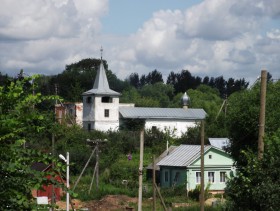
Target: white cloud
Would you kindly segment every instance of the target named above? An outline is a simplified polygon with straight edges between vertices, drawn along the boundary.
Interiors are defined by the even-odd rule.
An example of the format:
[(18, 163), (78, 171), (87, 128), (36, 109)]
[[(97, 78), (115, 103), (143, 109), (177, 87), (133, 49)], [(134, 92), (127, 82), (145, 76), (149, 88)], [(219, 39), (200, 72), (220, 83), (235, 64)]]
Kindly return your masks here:
[(9, 71), (13, 74), (20, 69), (24, 68), (31, 72), (36, 72), (50, 74), (61, 72), (66, 64), (78, 61), (72, 59), (80, 59), (84, 57), (89, 57), (90, 54), (100, 47), (96, 48), (96, 41), (99, 39), (100, 27), (101, 29), (100, 18), (106, 13), (108, 1), (88, 0), (39, 0), (35, 1), (31, 0), (24, 0), (20, 1), (14, 0), (5, 0), (1, 2), (0, 13), (0, 71)]
[[(275, 53), (279, 57), (280, 44), (274, 39), (278, 39), (279, 29), (268, 32), (265, 41), (258, 38), (263, 33), (264, 27), (270, 19), (269, 16), (275, 18), (276, 10), (272, 11), (270, 6), (264, 1), (243, 0), (239, 1), (219, 0), (207, 0), (184, 11), (171, 11), (169, 10), (156, 12), (151, 19), (144, 23), (142, 27), (125, 42), (118, 46), (114, 54), (115, 58), (119, 58), (117, 52), (129, 52), (132, 57), (122, 58), (122, 64), (120, 69), (115, 62), (116, 71), (120, 73), (135, 72), (140, 71), (145, 74), (155, 69), (157, 69), (166, 76), (172, 71), (179, 71), (183, 69), (189, 69), (194, 75), (207, 76), (216, 76), (248, 78), (248, 80), (258, 74), (264, 62), (276, 73), (275, 66), (280, 66), (280, 61), (273, 59), (274, 55), (265, 54), (261, 51), (270, 51)], [(275, 7), (278, 3), (275, 1), (270, 1)], [(136, 67), (141, 62), (141, 71)], [(125, 64), (131, 69), (125, 70)], [(260, 46), (262, 42), (265, 42), (261, 48)]]
[[(0, 10), (0, 71), (17, 71), (22, 68), (30, 72), (37, 72), (47, 74), (56, 74), (62, 71), (66, 64), (70, 64), (89, 57), (100, 57), (99, 49), (103, 44), (104, 52), (103, 57), (108, 61), (109, 67), (119, 78), (123, 79), (133, 72), (138, 72), (140, 76), (156, 69), (166, 78), (171, 71), (179, 72), (183, 69), (188, 69), (193, 75), (206, 76), (242, 77), (249, 78), (258, 75), (262, 66), (266, 66), (269, 71), (279, 72), (280, 63), (279, 59), (280, 51), (280, 28), (279, 24), (280, 10), (279, 0), (206, 0), (190, 8), (179, 10), (158, 10), (137, 31), (128, 36), (106, 35), (102, 34), (101, 18), (110, 11), (108, 7), (109, 0), (100, 1), (96, 0), (2, 0)], [(128, 17), (131, 22), (134, 17)], [(272, 19), (274, 24), (270, 25)]]

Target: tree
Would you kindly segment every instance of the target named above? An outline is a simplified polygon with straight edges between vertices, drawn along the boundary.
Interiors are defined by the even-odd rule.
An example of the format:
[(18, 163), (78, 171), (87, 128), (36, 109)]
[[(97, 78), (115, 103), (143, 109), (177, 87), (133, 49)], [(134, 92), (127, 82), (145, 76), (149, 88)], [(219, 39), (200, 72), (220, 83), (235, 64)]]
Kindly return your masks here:
[(254, 210), (258, 211), (267, 210), (278, 210), (280, 203), (279, 194), (280, 196), (280, 181), (279, 177), (280, 171), (280, 158), (279, 154), (280, 148), (280, 128), (272, 135), (266, 137), (265, 142), (265, 150), (264, 154), (263, 159), (259, 160), (256, 153), (251, 150), (247, 151), (241, 151), (241, 155), (247, 160), (247, 166), (241, 166), (237, 169), (237, 173), (235, 177), (230, 178), (227, 184), (226, 193), (229, 197), (232, 203), (232, 207), (235, 210)]
[(6, 74), (7, 75), (3, 75), (0, 71), (0, 86), (3, 86), (8, 85), (6, 84), (10, 82), (8, 81), (12, 81), (10, 77)]
[(130, 75), (127, 79), (127, 80), (131, 86), (135, 87), (137, 90), (140, 86), (140, 81), (138, 73), (134, 73), (130, 74)]
[(163, 83), (162, 74), (155, 69), (155, 70), (149, 73), (146, 77), (146, 84), (155, 84), (160, 82)]
[(147, 85), (141, 88), (139, 92), (140, 93), (142, 97), (150, 98), (159, 102), (160, 107), (169, 107), (170, 103), (170, 101), (173, 97), (174, 93), (174, 90), (172, 86), (171, 85), (167, 85), (161, 82), (158, 82), (158, 83)]
[[(230, 152), (235, 160), (241, 165), (246, 165), (246, 160), (242, 159), (239, 155), (242, 150), (250, 149), (254, 151), (258, 150), (257, 149), (258, 131), (259, 120), (260, 104), (260, 85), (259, 83), (250, 89), (239, 92), (236, 92), (230, 96), (228, 100), (227, 115), (226, 120), (229, 133), (229, 137), (231, 138), (231, 143)], [(267, 84), (266, 107), (266, 121), (265, 130), (266, 134), (274, 133), (280, 126), (279, 120), (280, 116), (280, 83), (279, 81), (275, 83), (270, 82)]]
[[(81, 101), (81, 94), (86, 91), (92, 89), (97, 71), (100, 65), (100, 59), (95, 59), (87, 58), (89, 59), (84, 59), (76, 63), (70, 65), (66, 65), (65, 70), (61, 73), (50, 78), (49, 83), (53, 94), (56, 86), (57, 87), (57, 91), (59, 95), (67, 101), (73, 102), (76, 101)], [(122, 92), (128, 85), (128, 83), (123, 81), (119, 80), (116, 76), (112, 71), (108, 69), (108, 63), (103, 59), (103, 63), (110, 86), (110, 88), (118, 92)]]
[(180, 92), (184, 93), (185, 92), (189, 89), (194, 89), (201, 84), (201, 78), (199, 77), (193, 77), (189, 71), (187, 70), (182, 70), (181, 73), (177, 73), (171, 72), (168, 77), (167, 80), (167, 84), (169, 84), (173, 85), (176, 94)]
[(222, 104), (224, 102), (223, 101), (219, 95), (219, 93), (218, 89), (212, 88), (206, 85), (200, 85), (196, 90), (190, 89), (188, 92), (189, 95), (191, 100), (191, 104), (190, 106), (194, 108), (202, 108), (206, 111), (207, 115), (206, 120), (206, 133), (208, 137), (226, 137), (228, 133), (227, 133), (224, 116), (226, 114), (222, 113), (220, 114), (220, 118), (216, 119)]
[(44, 116), (37, 110), (36, 105), (46, 100), (52, 100), (56, 98), (52, 96), (42, 96), (41, 94), (37, 93), (33, 96), (32, 89), (28, 84), (33, 78), (29, 77), (25, 78), (24, 77), (12, 82), (6, 86), (0, 86), (0, 153), (1, 166), (0, 167), (0, 173), (1, 177), (0, 182), (0, 210), (31, 210), (34, 201), (33, 201), (31, 193), (31, 188), (39, 188), (43, 182), (49, 182), (45, 180), (44, 174), (34, 171), (30, 167), (33, 162), (51, 162), (51, 158), (47, 155), (25, 147), (26, 139), (27, 134), (35, 133), (39, 133), (44, 130), (42, 122), (44, 121)]

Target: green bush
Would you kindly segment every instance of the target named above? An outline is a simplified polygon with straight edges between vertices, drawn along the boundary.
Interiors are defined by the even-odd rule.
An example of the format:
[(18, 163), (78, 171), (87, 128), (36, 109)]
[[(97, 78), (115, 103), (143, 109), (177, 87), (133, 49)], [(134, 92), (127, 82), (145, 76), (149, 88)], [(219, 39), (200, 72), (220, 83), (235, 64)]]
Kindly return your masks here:
[[(195, 189), (188, 192), (190, 193), (188, 194), (190, 198), (194, 200), (199, 201), (199, 199), (201, 187), (200, 185), (197, 185)], [(208, 183), (205, 189), (204, 194), (204, 198), (205, 200), (209, 198), (210, 196), (209, 190), (211, 185), (212, 184)]]

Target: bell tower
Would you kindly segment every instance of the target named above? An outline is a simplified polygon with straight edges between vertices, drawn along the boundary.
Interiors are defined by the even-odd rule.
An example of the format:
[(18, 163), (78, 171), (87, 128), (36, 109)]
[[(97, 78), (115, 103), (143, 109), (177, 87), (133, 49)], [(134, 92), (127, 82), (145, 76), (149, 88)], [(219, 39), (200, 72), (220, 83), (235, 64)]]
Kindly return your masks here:
[(103, 62), (102, 57), (103, 50), (101, 46), (101, 57), (99, 69), (97, 71), (96, 77), (94, 82), (93, 89), (87, 91), (82, 94), (83, 98), (83, 128), (87, 130), (97, 130), (104, 131), (113, 130), (117, 130), (119, 126), (119, 97), (121, 94), (110, 89)]

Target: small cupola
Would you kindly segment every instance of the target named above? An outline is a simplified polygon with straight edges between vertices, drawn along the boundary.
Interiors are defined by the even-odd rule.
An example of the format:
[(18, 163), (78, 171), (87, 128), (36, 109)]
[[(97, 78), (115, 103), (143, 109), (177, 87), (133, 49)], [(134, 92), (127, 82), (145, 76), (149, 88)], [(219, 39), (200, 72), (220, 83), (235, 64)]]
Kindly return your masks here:
[(182, 103), (184, 109), (187, 109), (190, 103), (190, 99), (188, 95), (185, 93), (187, 92), (185, 92), (181, 99), (181, 103)]

